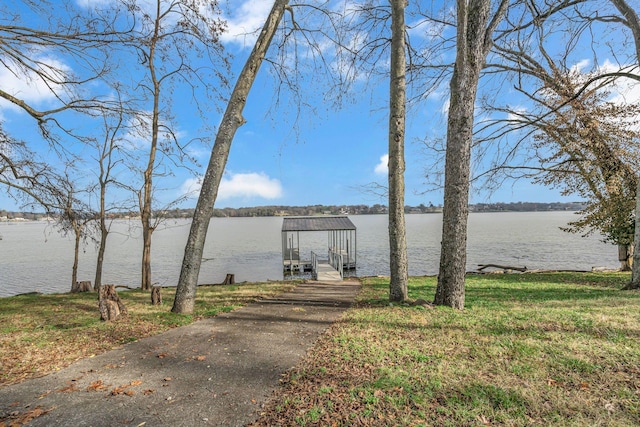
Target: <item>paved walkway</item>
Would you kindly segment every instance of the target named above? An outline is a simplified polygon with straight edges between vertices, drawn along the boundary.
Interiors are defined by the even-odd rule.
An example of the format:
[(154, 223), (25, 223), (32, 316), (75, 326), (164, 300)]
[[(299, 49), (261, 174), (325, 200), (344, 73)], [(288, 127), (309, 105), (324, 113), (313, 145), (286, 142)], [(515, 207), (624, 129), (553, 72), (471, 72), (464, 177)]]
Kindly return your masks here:
[(283, 373), (294, 366), (332, 322), (336, 321), (354, 299), (361, 286), (355, 282), (301, 284), (289, 293), (251, 304), (239, 310), (201, 321), (132, 343), (98, 356), (80, 361), (56, 373), (0, 389), (0, 418), (8, 424), (22, 416), (34, 416), (27, 426), (243, 426), (257, 418), (262, 404), (277, 387)]

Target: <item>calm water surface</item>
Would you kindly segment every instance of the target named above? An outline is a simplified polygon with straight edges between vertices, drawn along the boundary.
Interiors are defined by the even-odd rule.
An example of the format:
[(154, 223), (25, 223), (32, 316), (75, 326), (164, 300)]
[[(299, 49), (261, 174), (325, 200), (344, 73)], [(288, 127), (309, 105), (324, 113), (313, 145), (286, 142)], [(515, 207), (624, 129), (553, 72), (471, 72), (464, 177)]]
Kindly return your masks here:
[[(559, 229), (577, 216), (568, 212), (533, 212), (529, 213), (493, 213), (471, 214), (469, 220), (468, 255), (467, 269), (475, 270), (478, 264), (490, 263), (524, 266), (530, 269), (590, 269), (594, 266), (617, 268), (617, 249), (612, 245), (601, 243), (597, 237), (583, 238), (578, 235), (563, 232)], [(59, 235), (51, 225), (41, 222), (9, 223), (0, 221), (0, 297), (35, 291), (46, 293), (69, 291), (73, 259), (73, 240)], [(234, 273), (237, 281), (282, 280), (281, 257), (281, 235), (282, 217), (258, 218), (215, 218), (211, 220), (199, 283), (223, 282), (226, 273)], [(119, 221), (113, 224), (108, 241), (102, 282), (138, 287), (140, 280), (140, 257), (142, 246), (138, 222)], [(418, 214), (406, 216), (410, 275), (435, 275), (438, 269), (442, 218), (439, 214)], [(357, 276), (389, 275), (387, 215), (349, 216), (357, 228)], [(190, 223), (186, 220), (169, 220), (154, 233), (152, 247), (152, 281), (172, 287), (177, 282)], [(326, 253), (327, 237), (325, 232), (301, 233), (301, 253)], [(78, 279), (94, 281), (96, 250), (91, 244), (81, 253)]]

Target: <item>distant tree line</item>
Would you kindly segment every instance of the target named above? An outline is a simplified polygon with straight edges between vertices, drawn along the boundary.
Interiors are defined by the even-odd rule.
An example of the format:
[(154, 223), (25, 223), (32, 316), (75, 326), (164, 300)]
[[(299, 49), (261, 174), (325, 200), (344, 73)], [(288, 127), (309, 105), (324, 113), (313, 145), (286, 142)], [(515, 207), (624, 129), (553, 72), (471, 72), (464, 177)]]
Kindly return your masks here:
[[(357, 215), (388, 214), (388, 209), (387, 205), (375, 204), (370, 206), (366, 205), (321, 205), (299, 206), (268, 206), (233, 208), (216, 208), (213, 212), (213, 217), (255, 217), (288, 216), (341, 215)], [(571, 202), (567, 203), (559, 202), (548, 203), (530, 202), (516, 202), (514, 203), (482, 203), (470, 205), (470, 212), (526, 212), (549, 211), (578, 211), (584, 208), (584, 202)], [(39, 220), (48, 216), (46, 213), (22, 212), (16, 212), (0, 210), (0, 220), (9, 220), (20, 218), (27, 220)], [(193, 218), (194, 208), (177, 208), (169, 210), (153, 212), (156, 218)], [(406, 214), (435, 213), (442, 213), (442, 205), (430, 205), (405, 206), (404, 210)], [(109, 213), (110, 219), (127, 219), (136, 217), (137, 212)]]

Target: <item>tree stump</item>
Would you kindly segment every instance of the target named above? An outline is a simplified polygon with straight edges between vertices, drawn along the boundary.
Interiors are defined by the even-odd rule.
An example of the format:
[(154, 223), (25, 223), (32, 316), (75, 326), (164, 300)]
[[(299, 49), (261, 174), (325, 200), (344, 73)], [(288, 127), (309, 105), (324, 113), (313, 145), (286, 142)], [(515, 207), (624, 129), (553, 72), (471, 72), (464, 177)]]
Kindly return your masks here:
[(99, 288), (99, 311), (101, 316), (101, 320), (106, 321), (115, 320), (122, 315), (127, 315), (127, 311), (126, 308), (120, 299), (115, 288), (115, 285), (104, 285)]
[(225, 279), (221, 284), (222, 285), (227, 285), (234, 284), (235, 282), (235, 276), (236, 275), (227, 273)]
[(160, 286), (153, 286), (151, 290), (151, 301), (152, 305), (161, 305), (162, 303), (161, 288)]
[(93, 289), (91, 285), (91, 281), (79, 281), (81, 282), (76, 282), (73, 286), (72, 284), (71, 293), (84, 292), (91, 292)]

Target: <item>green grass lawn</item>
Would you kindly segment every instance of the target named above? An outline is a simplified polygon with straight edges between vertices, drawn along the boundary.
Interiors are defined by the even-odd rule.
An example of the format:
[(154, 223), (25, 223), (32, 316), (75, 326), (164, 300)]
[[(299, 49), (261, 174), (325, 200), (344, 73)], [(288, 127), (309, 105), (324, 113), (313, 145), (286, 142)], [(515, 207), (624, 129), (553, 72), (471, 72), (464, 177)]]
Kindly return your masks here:
[[(256, 425), (306, 425), (471, 426), (494, 425), (521, 426), (623, 426), (640, 425), (640, 291), (619, 291), (629, 280), (629, 274), (609, 273), (540, 273), (526, 274), (468, 276), (465, 308), (462, 312), (442, 307), (428, 308), (388, 304), (388, 279), (366, 279), (358, 303), (324, 335), (302, 363), (290, 373)], [(436, 278), (413, 278), (410, 282), (410, 298), (431, 301), (435, 292)]]
[(178, 315), (170, 312), (176, 288), (162, 289), (163, 305), (155, 306), (150, 304), (150, 292), (138, 290), (122, 291), (118, 293), (128, 312), (127, 316), (112, 322), (101, 322), (98, 310), (97, 293), (37, 294), (0, 298), (0, 386), (10, 384), (58, 370), (77, 360), (107, 351), (124, 343), (162, 332), (172, 328), (188, 324), (198, 319), (233, 310), (259, 298), (271, 296), (294, 287), (295, 283), (280, 283), (272, 282), (223, 286), (202, 286), (198, 288), (195, 307), (193, 315)]

